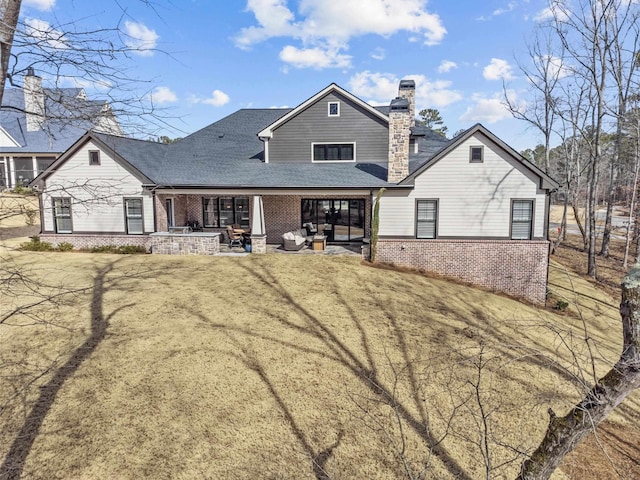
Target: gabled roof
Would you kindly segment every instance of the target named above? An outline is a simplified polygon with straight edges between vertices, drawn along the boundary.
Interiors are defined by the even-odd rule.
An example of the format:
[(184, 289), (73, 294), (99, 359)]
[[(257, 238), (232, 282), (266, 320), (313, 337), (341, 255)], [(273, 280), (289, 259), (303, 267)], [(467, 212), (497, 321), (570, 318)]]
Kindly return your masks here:
[(153, 158), (155, 153), (158, 156), (163, 156), (168, 146), (160, 143), (146, 141), (88, 131), (80, 138), (66, 151), (59, 157), (44, 171), (33, 180), (29, 185), (36, 185), (47, 178), (56, 171), (83, 146), (92, 140), (102, 150), (109, 154), (113, 159), (130, 173), (143, 183), (149, 184), (154, 183), (146, 174), (135, 165), (146, 158)]
[(314, 104), (322, 98), (331, 93), (336, 93), (342, 95), (370, 113), (388, 123), (388, 116), (376, 108), (370, 105), (349, 92), (336, 84), (333, 83), (328, 86), (308, 99), (262, 130), (258, 133), (258, 137), (265, 138), (271, 138), (274, 130), (278, 127), (309, 107)]
[(554, 189), (559, 187), (559, 184), (536, 166), (527, 160), (515, 150), (496, 136), (482, 125), (478, 123), (442, 146), (442, 148), (416, 168), (404, 179), (398, 184), (403, 185), (411, 185), (416, 177), (443, 158), (449, 153), (476, 133), (480, 133), (484, 135), (506, 152), (516, 161), (529, 171), (540, 179), (539, 188), (546, 189)]
[(0, 147), (0, 153), (39, 153), (57, 155), (66, 150), (88, 130), (98, 126), (91, 119), (110, 113), (103, 111), (106, 101), (87, 100), (83, 89), (75, 88), (44, 89), (46, 115), (41, 128), (35, 131), (28, 131), (25, 110), (24, 92), (22, 88), (9, 88), (4, 91), (2, 108), (0, 108), (0, 125), (19, 146), (10, 146)]

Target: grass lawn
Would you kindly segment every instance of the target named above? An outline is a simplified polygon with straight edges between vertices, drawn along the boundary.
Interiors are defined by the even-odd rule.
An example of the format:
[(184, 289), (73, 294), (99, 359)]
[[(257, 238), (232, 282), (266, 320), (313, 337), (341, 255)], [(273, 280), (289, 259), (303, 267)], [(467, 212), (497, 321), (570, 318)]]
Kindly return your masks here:
[[(575, 250), (551, 264), (549, 285), (554, 298), (569, 302), (567, 313), (535, 308), (502, 296), (423, 275), (368, 267), (356, 257), (277, 255), (222, 257), (117, 256), (105, 254), (17, 252), (8, 248), (22, 241), (14, 237), (0, 249), (3, 285), (0, 289), (0, 315), (30, 305), (0, 326), (0, 479), (113, 478), (237, 478), (312, 479), (399, 478), (425, 470), (427, 478), (483, 479), (489, 462), (495, 478), (515, 478), (523, 453), (535, 448), (547, 426), (549, 405), (561, 415), (583, 394), (583, 385), (594, 381), (588, 354), (595, 355), (595, 375), (601, 375), (620, 354), (621, 328), (615, 290), (585, 280), (566, 267)], [(640, 478), (640, 392), (634, 394), (566, 461), (554, 479)], [(486, 438), (490, 455), (482, 454)]]
[[(590, 376), (579, 315), (561, 315), (530, 307), (511, 299), (437, 279), (365, 266), (358, 258), (281, 255), (215, 258), (6, 252), (4, 266), (15, 265), (43, 283), (34, 293), (23, 283), (20, 297), (0, 296), (2, 309), (39, 301), (38, 294), (68, 289), (57, 305), (42, 304), (0, 326), (0, 458), (4, 458), (3, 473), (21, 471), (24, 478), (399, 478), (407, 467), (414, 473), (427, 466), (429, 478), (483, 478), (485, 469), (481, 452), (484, 425), (479, 404), (485, 413), (493, 467), (519, 456), (512, 448), (525, 452), (537, 443), (546, 426), (548, 404), (561, 414), (582, 394), (578, 378)], [(599, 374), (619, 355), (620, 323), (613, 300), (556, 264), (551, 271), (552, 281), (589, 295), (576, 297), (588, 326)], [(612, 425), (638, 425), (640, 397), (636, 394), (615, 414)], [(519, 460), (496, 470), (498, 477), (514, 478)], [(577, 355), (574, 359), (565, 347), (572, 346)]]

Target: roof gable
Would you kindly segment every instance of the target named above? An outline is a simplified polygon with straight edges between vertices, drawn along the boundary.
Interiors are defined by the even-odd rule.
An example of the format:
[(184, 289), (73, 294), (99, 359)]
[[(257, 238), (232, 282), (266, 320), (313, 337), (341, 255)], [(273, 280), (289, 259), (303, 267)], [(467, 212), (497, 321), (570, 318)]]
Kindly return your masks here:
[(328, 86), (308, 99), (274, 122), (259, 132), (257, 137), (266, 138), (271, 138), (274, 130), (326, 96), (331, 93), (336, 93), (345, 97), (369, 112), (374, 116), (388, 123), (388, 117), (383, 113), (336, 84), (333, 83)]
[(471, 137), (477, 133), (484, 135), (501, 149), (509, 156), (520, 166), (539, 179), (539, 187), (543, 189), (554, 189), (559, 187), (559, 184), (537, 167), (524, 158), (515, 150), (496, 136), (482, 125), (478, 123), (453, 139), (438, 152), (425, 162), (399, 183), (401, 185), (408, 185), (412, 183), (416, 177), (445, 157), (452, 151)]
[[(29, 185), (36, 185), (45, 180), (53, 174), (80, 149), (89, 142), (94, 142), (102, 150), (109, 154), (115, 162), (119, 164), (132, 175), (143, 183), (151, 184), (154, 182), (146, 175), (134, 164), (132, 152), (118, 147), (118, 143), (125, 145), (131, 142), (137, 142), (145, 144), (151, 144), (155, 143), (140, 140), (128, 139), (124, 137), (96, 133), (91, 131), (88, 131), (80, 138), (67, 150), (59, 157), (44, 171), (33, 180)], [(162, 144), (155, 144), (161, 147)]]

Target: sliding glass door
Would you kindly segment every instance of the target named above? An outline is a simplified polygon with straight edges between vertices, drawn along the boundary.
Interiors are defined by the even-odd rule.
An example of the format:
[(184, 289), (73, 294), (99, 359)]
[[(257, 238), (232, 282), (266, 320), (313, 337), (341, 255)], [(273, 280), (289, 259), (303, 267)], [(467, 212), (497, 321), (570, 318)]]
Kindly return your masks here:
[(363, 240), (365, 232), (365, 199), (303, 199), (301, 207), (302, 215), (302, 224), (311, 223), (316, 227), (319, 233), (324, 233), (330, 242), (350, 242)]

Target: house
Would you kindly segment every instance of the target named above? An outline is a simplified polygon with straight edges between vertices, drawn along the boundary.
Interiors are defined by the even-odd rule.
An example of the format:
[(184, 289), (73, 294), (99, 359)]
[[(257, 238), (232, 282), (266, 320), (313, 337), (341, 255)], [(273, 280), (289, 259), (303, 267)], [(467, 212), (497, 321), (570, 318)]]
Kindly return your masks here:
[[(545, 300), (549, 244), (547, 237), (549, 194), (558, 184), (478, 123), (450, 141), (415, 122), (415, 83), (404, 79), (399, 86), (399, 94), (388, 106), (375, 108), (333, 83), (293, 109), (242, 109), (175, 143), (167, 145), (88, 131), (33, 182), (41, 188), (42, 239), (55, 243), (65, 241), (81, 247), (103, 244), (142, 244), (156, 253), (219, 253), (221, 232), (234, 223), (250, 229), (253, 253), (266, 252), (266, 243), (281, 243), (283, 234), (309, 223), (326, 234), (328, 242), (361, 242), (371, 237), (373, 207), (381, 190), (377, 252), (377, 260), (428, 270), (541, 303)], [(204, 231), (171, 233), (188, 224), (202, 226)]]
[(119, 124), (108, 102), (88, 99), (83, 88), (63, 88), (57, 89), (43, 88), (42, 79), (34, 73), (33, 68), (28, 68), (28, 74), (24, 76), (22, 88), (9, 88), (5, 90), (0, 115), (0, 189), (11, 188), (17, 185), (26, 185), (49, 166), (60, 154), (66, 150), (89, 129), (95, 129), (114, 134), (122, 134)]

